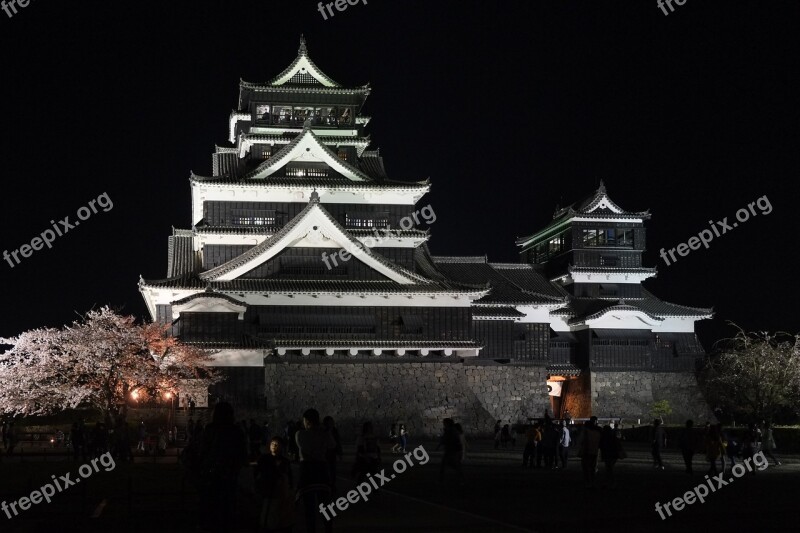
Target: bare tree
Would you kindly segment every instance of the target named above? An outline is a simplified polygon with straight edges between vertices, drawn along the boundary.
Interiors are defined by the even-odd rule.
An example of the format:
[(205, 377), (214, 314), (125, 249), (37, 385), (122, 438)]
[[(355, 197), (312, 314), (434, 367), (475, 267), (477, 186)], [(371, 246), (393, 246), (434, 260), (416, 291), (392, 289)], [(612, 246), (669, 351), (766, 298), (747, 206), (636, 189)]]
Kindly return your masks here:
[(187, 380), (200, 380), (209, 385), (219, 380), (215, 372), (207, 365), (210, 361), (209, 355), (168, 335), (167, 328), (158, 324), (137, 325), (133, 316), (121, 316), (106, 306), (98, 310), (88, 312), (85, 317), (62, 329), (44, 328), (31, 330), (12, 338), (0, 339), (0, 344), (11, 345), (11, 349), (0, 354), (0, 413), (28, 415), (53, 413), (67, 408), (94, 407), (115, 417), (133, 395), (141, 401), (168, 393), (180, 395)]
[(783, 333), (747, 333), (737, 326), (738, 332), (733, 338), (720, 340), (716, 346), (719, 352), (710, 358), (703, 372), (702, 380), (708, 400), (719, 404), (740, 418), (755, 421), (773, 419), (779, 412), (789, 410), (800, 412), (800, 336)]

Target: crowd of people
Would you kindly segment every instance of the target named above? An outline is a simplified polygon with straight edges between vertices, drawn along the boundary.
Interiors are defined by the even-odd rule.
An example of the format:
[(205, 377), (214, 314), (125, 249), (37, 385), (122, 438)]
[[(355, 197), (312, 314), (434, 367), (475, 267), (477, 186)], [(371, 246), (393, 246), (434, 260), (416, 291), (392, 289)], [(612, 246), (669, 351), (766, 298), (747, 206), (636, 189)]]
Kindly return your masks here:
[[(783, 463), (774, 455), (777, 448), (771, 423), (763, 420), (761, 424), (750, 424), (738, 440), (731, 432), (724, 429), (721, 424), (706, 424), (702, 432), (695, 431), (693, 420), (687, 420), (684, 428), (679, 437), (679, 446), (684, 462), (686, 473), (693, 474), (694, 455), (702, 455), (708, 465), (707, 474), (714, 475), (732, 468), (736, 463), (737, 458), (743, 461), (752, 460), (756, 453), (762, 452), (778, 467)], [(653, 424), (654, 428), (652, 446), (655, 468), (664, 469), (660, 456), (661, 451), (666, 445), (666, 436), (660, 421), (656, 419)], [(752, 474), (756, 474), (756, 469), (752, 469)]]
[[(254, 487), (261, 500), (260, 525), (263, 532), (289, 533), (295, 524), (295, 502), (301, 502), (307, 532), (317, 531), (320, 525), (327, 532), (332, 531), (334, 521), (323, 518), (318, 509), (330, 504), (337, 491), (337, 464), (343, 457), (342, 441), (334, 419), (330, 416), (321, 417), (316, 409), (308, 408), (300, 421), (290, 421), (277, 435), (270, 435), (268, 423), (258, 427), (252, 419), (249, 424), (235, 422), (233, 408), (228, 402), (220, 402), (215, 406), (212, 420), (206, 427), (190, 431), (190, 440), (180, 458), (191, 481), (197, 485), (200, 492), (202, 509), (210, 519), (210, 528), (215, 531), (229, 531), (235, 515), (237, 482), (243, 469), (253, 464)], [(384, 449), (388, 448), (391, 453), (404, 453), (411, 437), (403, 424), (393, 425), (386, 441), (380, 439), (371, 421), (364, 421), (355, 442), (355, 456), (350, 472), (353, 480), (360, 483), (382, 470)], [(453, 470), (460, 484), (465, 483), (461, 466), (465, 450), (463, 428), (447, 417), (443, 422), (439, 448), (444, 448), (440, 471), (440, 482), (444, 483), (447, 470)], [(293, 474), (292, 464), (297, 465), (297, 476)]]

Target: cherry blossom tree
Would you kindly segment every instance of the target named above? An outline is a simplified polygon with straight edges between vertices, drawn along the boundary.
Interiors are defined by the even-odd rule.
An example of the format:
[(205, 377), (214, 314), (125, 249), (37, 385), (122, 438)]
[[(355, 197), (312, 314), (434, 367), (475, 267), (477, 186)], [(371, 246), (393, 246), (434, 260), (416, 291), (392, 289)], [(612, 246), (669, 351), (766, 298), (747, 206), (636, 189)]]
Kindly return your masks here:
[(132, 395), (141, 401), (167, 394), (180, 394), (188, 382), (210, 385), (221, 379), (208, 365), (211, 356), (200, 350), (182, 343), (168, 334), (169, 327), (153, 323), (138, 326), (133, 316), (123, 316), (106, 307), (88, 312), (82, 319), (61, 329), (45, 328), (31, 330), (12, 338), (0, 338), (0, 343), (13, 347), (0, 354), (0, 413), (27, 415), (47, 414), (70, 408), (94, 407), (113, 417), (123, 411)]
[(740, 328), (733, 338), (723, 340), (717, 343), (718, 353), (710, 358), (703, 373), (702, 379), (708, 399), (725, 407), (739, 418), (753, 421), (772, 420), (776, 414), (789, 410), (797, 413), (800, 409), (800, 336), (781, 333), (747, 333)]

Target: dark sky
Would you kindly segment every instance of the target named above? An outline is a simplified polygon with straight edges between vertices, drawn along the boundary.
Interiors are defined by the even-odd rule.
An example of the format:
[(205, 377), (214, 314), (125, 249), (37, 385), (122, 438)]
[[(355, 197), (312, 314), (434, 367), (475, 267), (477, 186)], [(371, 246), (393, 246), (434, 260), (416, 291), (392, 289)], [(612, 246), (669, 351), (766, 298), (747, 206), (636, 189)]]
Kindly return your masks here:
[[(295, 58), (300, 33), (305, 33), (312, 58), (328, 74), (346, 86), (370, 82), (374, 90), (366, 105), (374, 147), (381, 147), (391, 177), (406, 180), (432, 179), (432, 193), (422, 200), (437, 212), (431, 247), (436, 255), (487, 255), (495, 262), (517, 262), (514, 240), (547, 224), (557, 204), (566, 205), (590, 193), (603, 178), (614, 201), (629, 210), (651, 209), (646, 262), (660, 271), (646, 286), (667, 301), (716, 308), (717, 318), (697, 326), (705, 346), (731, 330), (724, 325), (730, 319), (749, 329), (798, 331), (796, 246), (798, 182), (798, 26), (800, 1), (688, 1), (666, 17), (654, 1), (368, 1), (323, 20), (314, 2), (302, 0), (175, 2), (35, 0), (11, 19), (0, 11), (2, 174), (0, 251), (17, 249), (51, 226), (49, 221), (71, 215), (104, 192), (113, 200), (113, 210), (100, 212), (13, 268), (1, 261), (3, 308), (0, 336), (39, 326), (64, 324), (94, 305), (113, 304), (141, 317), (147, 315), (136, 285), (139, 276), (162, 279), (166, 271), (167, 238), (173, 226), (187, 228), (190, 220), (189, 170), (209, 175), (214, 143), (226, 143), (228, 115), (237, 102), (239, 78), (266, 82)], [(708, 227), (708, 220), (734, 219), (736, 211), (765, 194), (773, 207), (668, 267), (658, 257), (658, 249), (673, 247)]]

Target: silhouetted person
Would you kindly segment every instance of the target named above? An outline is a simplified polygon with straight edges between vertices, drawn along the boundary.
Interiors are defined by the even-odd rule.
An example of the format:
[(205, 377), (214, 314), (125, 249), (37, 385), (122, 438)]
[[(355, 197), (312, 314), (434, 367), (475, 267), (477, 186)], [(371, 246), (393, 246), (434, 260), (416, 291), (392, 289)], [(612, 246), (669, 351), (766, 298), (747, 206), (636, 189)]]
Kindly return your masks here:
[(569, 449), (572, 439), (568, 423), (566, 421), (562, 421), (561, 425), (561, 429), (559, 437), (558, 454), (558, 459), (560, 459), (562, 468), (566, 468), (569, 455)]
[(233, 530), (238, 476), (240, 471), (247, 463), (247, 445), (245, 436), (235, 422), (233, 406), (226, 402), (220, 402), (215, 406), (212, 421), (202, 433), (199, 453), (201, 468), (200, 488), (201, 502), (201, 515), (208, 518), (211, 528), (215, 532), (225, 532)]
[(693, 428), (693, 420), (687, 420), (684, 429), (679, 438), (679, 444), (682, 456), (685, 464), (686, 472), (692, 475), (693, 471), (692, 465), (693, 459), (697, 446), (696, 440)]
[(602, 429), (599, 447), (605, 467), (606, 475), (606, 486), (612, 489), (615, 485), (614, 478), (614, 469), (616, 462), (623, 456), (622, 448), (620, 440), (616, 437), (615, 432), (609, 425), (605, 425)]
[(661, 453), (666, 444), (666, 435), (660, 419), (654, 419), (653, 423), (653, 427), (651, 431), (651, 452), (653, 459), (654, 468), (664, 470), (664, 466), (662, 460)]
[(560, 435), (558, 433), (553, 423), (551, 422), (545, 426), (541, 444), (542, 446), (545, 468), (552, 469), (556, 466), (556, 453)]
[(765, 455), (772, 459), (776, 466), (780, 466), (782, 464), (773, 453), (777, 448), (774, 438), (772, 426), (770, 422), (764, 422), (764, 431), (762, 437), (762, 448)]
[(597, 425), (597, 417), (592, 416), (588, 422), (584, 425), (581, 436), (578, 454), (581, 459), (581, 464), (586, 488), (594, 488), (595, 476), (599, 449), (601, 437), (600, 429)]
[[(752, 460), (758, 447), (758, 433), (755, 424), (749, 424), (748, 429), (745, 433), (742, 442), (742, 456), (744, 460), (750, 459), (750, 463), (753, 464)], [(757, 468), (752, 468), (752, 474), (755, 475)]]
[(4, 434), (7, 438), (7, 452), (6, 450), (7, 455), (12, 455), (16, 446), (17, 442), (17, 432), (14, 421), (11, 421), (8, 425), (5, 434)]
[(73, 458), (76, 462), (80, 454), (81, 459), (85, 461), (87, 456), (85, 428), (82, 421), (78, 421), (73, 423), (71, 430), (71, 438), (73, 450)]
[(538, 442), (537, 439), (537, 434), (540, 441), (541, 437), (538, 430), (538, 423), (525, 430), (525, 446), (523, 452), (523, 468), (533, 467), (535, 463), (536, 447)]
[(327, 450), (326, 460), (328, 465), (331, 490), (336, 491), (336, 470), (337, 460), (341, 458), (343, 454), (340, 436), (334, 420), (331, 416), (326, 416), (323, 420), (323, 427), (331, 436), (335, 443), (335, 447)]
[(268, 452), (260, 455), (257, 466), (254, 472), (256, 491), (264, 498), (260, 518), (260, 524), (266, 533), (289, 533), (294, 523), (294, 496), (292, 492), (293, 483), (291, 465), (289, 460), (284, 454), (284, 442), (282, 438), (276, 436), (269, 441)]
[(445, 418), (443, 421), (444, 432), (441, 438), (440, 447), (444, 448), (440, 469), (439, 480), (440, 484), (444, 484), (445, 469), (449, 467), (454, 469), (458, 476), (460, 484), (464, 484), (464, 478), (462, 469), (463, 449), (462, 440), (455, 427), (454, 421), (450, 418)]
[(316, 529), (317, 516), (322, 521), (326, 532), (332, 531), (332, 522), (324, 519), (318, 510), (319, 504), (325, 505), (329, 503), (331, 498), (331, 487), (328, 467), (326, 459), (330, 450), (335, 449), (336, 445), (332, 435), (321, 426), (319, 412), (312, 408), (305, 411), (303, 415), (303, 423), (304, 429), (298, 430), (295, 437), (299, 453), (300, 467), (300, 478), (298, 486), (298, 495), (302, 497), (305, 509), (306, 527), (308, 533), (314, 533)]

